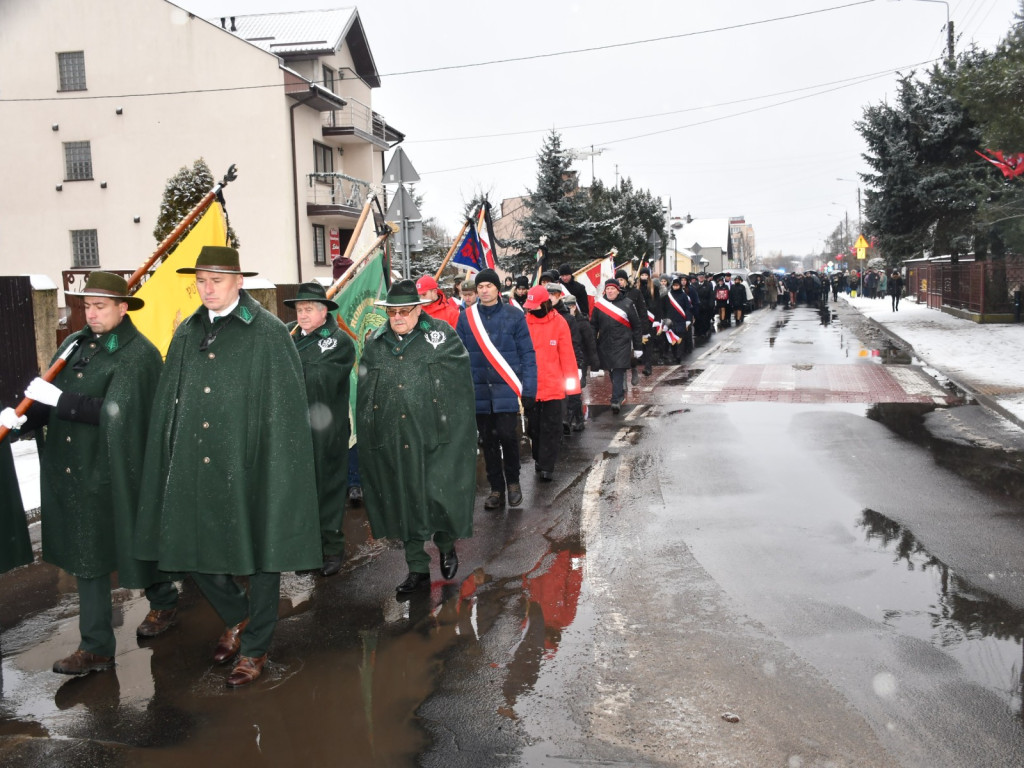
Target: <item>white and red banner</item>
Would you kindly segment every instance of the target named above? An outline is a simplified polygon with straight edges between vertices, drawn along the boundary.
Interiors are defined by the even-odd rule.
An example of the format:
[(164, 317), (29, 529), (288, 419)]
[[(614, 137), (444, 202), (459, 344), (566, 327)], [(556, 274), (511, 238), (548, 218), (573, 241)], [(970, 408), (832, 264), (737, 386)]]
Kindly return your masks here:
[(614, 263), (614, 254), (609, 254), (608, 256), (592, 267), (576, 275), (577, 279), (584, 285), (589, 295), (594, 296), (598, 296), (602, 294), (605, 281), (614, 277), (615, 268)]
[(676, 299), (672, 295), (670, 291), (668, 295), (669, 300), (673, 307), (679, 314), (682, 317), (686, 320), (686, 325), (687, 329), (690, 326), (691, 322), (688, 315)]
[(518, 397), (522, 397), (522, 383), (512, 368), (495, 346), (489, 336), (479, 314), (479, 304), (474, 304), (466, 311), (467, 320), (474, 337), (487, 359)]
[(496, 269), (496, 264), (491, 237), (491, 230), (488, 213), (488, 205), (486, 202), (481, 205), (477, 214), (476, 229), (483, 257), (483, 262), (486, 268), (492, 269)]

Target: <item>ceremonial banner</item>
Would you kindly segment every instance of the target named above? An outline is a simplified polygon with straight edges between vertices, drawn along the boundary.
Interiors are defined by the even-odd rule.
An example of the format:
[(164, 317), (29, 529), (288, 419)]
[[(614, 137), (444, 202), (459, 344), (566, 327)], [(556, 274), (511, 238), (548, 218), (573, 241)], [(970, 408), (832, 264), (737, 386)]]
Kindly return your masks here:
[(474, 224), (470, 221), (467, 225), (462, 241), (458, 244), (452, 257), (451, 262), (474, 272), (478, 272), (485, 268), (483, 260), (483, 250)]
[(146, 302), (143, 308), (132, 313), (132, 321), (165, 357), (174, 331), (180, 322), (196, 310), (201, 303), (193, 275), (176, 274), (176, 269), (183, 267), (194, 267), (201, 248), (206, 245), (225, 246), (227, 231), (225, 218), (220, 203), (214, 200), (175, 249), (156, 269), (134, 294)]

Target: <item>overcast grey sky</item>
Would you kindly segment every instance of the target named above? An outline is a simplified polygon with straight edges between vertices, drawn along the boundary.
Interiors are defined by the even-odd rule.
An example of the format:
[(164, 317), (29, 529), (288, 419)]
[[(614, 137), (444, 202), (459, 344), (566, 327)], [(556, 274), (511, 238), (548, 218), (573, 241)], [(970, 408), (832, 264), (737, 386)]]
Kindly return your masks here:
[[(827, 234), (848, 214), (853, 229), (857, 215), (857, 173), (864, 170), (863, 144), (853, 125), (866, 105), (880, 102), (893, 92), (897, 71), (921, 70), (944, 55), (947, 10), (954, 25), (957, 51), (974, 44), (990, 50), (1010, 28), (1019, 0), (596, 0), (519, 0), (503, 4), (447, 0), (369, 0), (357, 5), (383, 84), (374, 93), (374, 109), (406, 135), (405, 150), (422, 177), (423, 215), (437, 217), (455, 234), (464, 203), (481, 190), (494, 202), (523, 194), (535, 185), (536, 156), (546, 132), (555, 127), (563, 136), (563, 147), (606, 149), (593, 159), (593, 173), (609, 186), (621, 175), (655, 194), (671, 198), (675, 214), (704, 218), (743, 215), (756, 231), (758, 254), (802, 255), (820, 250)], [(352, 6), (329, 0), (177, 0), (177, 4), (205, 17), (263, 12)], [(552, 57), (547, 54), (669, 37), (673, 39)], [(583, 184), (591, 180), (591, 160), (576, 163)], [(531, 55), (534, 59), (482, 66), (464, 66)], [(460, 68), (414, 74), (410, 71), (453, 66)]]

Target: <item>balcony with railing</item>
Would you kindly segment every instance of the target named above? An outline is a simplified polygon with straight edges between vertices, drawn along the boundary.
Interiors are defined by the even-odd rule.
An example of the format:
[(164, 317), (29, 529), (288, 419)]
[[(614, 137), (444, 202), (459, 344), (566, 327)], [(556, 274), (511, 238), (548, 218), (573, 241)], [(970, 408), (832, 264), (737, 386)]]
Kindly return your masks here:
[(315, 172), (307, 174), (307, 216), (345, 215), (358, 217), (369, 194), (370, 182), (338, 172)]
[(389, 149), (392, 143), (403, 139), (404, 135), (389, 126), (384, 118), (368, 106), (354, 99), (346, 98), (346, 107), (321, 114), (324, 136), (337, 137), (343, 145), (354, 140), (369, 142), (382, 149)]

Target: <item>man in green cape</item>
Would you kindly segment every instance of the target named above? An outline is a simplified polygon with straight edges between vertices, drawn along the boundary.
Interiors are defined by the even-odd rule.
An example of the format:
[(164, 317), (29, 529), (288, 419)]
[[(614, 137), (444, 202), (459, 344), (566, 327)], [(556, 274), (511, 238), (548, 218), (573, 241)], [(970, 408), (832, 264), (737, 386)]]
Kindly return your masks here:
[(376, 303), (385, 307), (390, 320), (371, 335), (364, 346), (357, 385), (357, 430), (366, 509), (374, 537), (402, 539), (410, 574), (396, 589), (399, 598), (428, 587), (430, 558), (423, 549), (425, 541), (432, 538), (439, 550), (441, 575), (446, 579), (454, 578), (459, 564), (454, 541), (472, 536), (472, 519), (475, 496), (476, 430), (474, 392), (468, 352), (449, 324), (433, 319), (421, 311), (422, 302), (412, 280), (395, 282), (384, 301)]
[[(189, 572), (227, 626), (214, 652), (213, 662), (224, 663), (241, 654), (226, 682), (231, 688), (249, 684), (261, 675), (276, 626), (281, 572), (314, 569), (321, 564), (319, 527), (310, 425), (299, 357), (284, 325), (242, 289), (243, 278), (256, 273), (240, 271), (238, 252), (230, 247), (204, 246), (193, 268), (181, 268), (177, 272), (194, 275), (202, 306), (182, 322), (174, 333), (156, 392), (145, 461), (136, 540), (137, 556), (158, 562), (165, 571)], [(234, 579), (248, 575), (248, 592)]]
[(344, 534), (342, 528), (347, 490), (348, 453), (350, 433), (349, 411), (351, 374), (356, 352), (353, 340), (338, 324), (331, 312), (338, 309), (338, 304), (327, 297), (324, 287), (318, 282), (300, 284), (296, 298), (283, 300), (285, 304), (296, 309), (297, 322), (288, 324), (301, 362), (311, 426), (323, 556), (322, 576), (330, 576), (339, 572), (344, 558)]
[(93, 271), (81, 292), (68, 294), (82, 296), (88, 327), (70, 335), (58, 351), (58, 357), (70, 350), (66, 364), (51, 383), (36, 377), (24, 393), (34, 401), (20, 429), (27, 431), (47, 426), (46, 441), (40, 452), (42, 558), (77, 577), (81, 642), (76, 652), (54, 664), (53, 672), (77, 675), (114, 667), (115, 638), (112, 624), (111, 573), (117, 570), (120, 587), (145, 588), (152, 609), (138, 632), (153, 624), (152, 616), (160, 617), (153, 634), (171, 627), (178, 593), (165, 574), (159, 574), (154, 563), (134, 559), (132, 550), (144, 447), (152, 400), (161, 367), (160, 352), (135, 328), (127, 311), (141, 309), (144, 301), (128, 294), (127, 281), (115, 274)]

